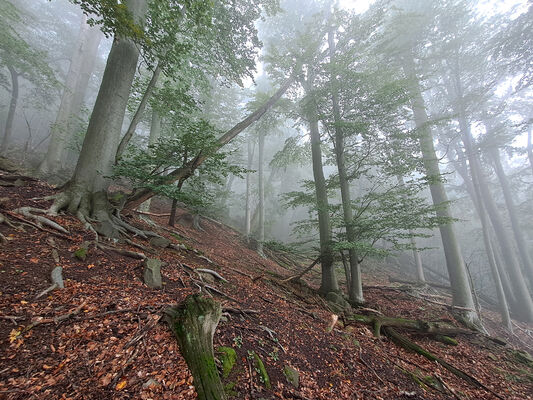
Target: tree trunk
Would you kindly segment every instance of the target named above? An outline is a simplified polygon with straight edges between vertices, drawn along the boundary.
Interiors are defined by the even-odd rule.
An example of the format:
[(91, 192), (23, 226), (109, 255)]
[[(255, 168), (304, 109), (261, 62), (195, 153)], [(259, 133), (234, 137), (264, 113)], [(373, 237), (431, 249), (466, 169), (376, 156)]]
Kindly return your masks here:
[(490, 149), (490, 154), (494, 164), (494, 168), (501, 186), (508, 211), (510, 217), (511, 225), (522, 263), (524, 269), (524, 273), (527, 277), (529, 281), (529, 286), (533, 291), (533, 263), (529, 254), (528, 247), (521, 228), (518, 217), (518, 213), (515, 206), (509, 181), (503, 169), (501, 162), (499, 149), (497, 148)]
[[(149, 138), (149, 144), (148, 142), (149, 147), (148, 151), (150, 152), (150, 146), (154, 146), (158, 141), (160, 137), (161, 133), (161, 118), (159, 112), (153, 108), (152, 113), (151, 128)], [(148, 212), (150, 209), (151, 199), (148, 199), (139, 206), (139, 211)]]
[[(411, 55), (404, 58), (404, 70), (407, 77), (412, 80), (410, 91), (411, 103), (423, 158), (423, 162), (426, 172), (434, 205), (438, 207), (436, 212), (439, 217), (452, 218), (448, 200), (440, 172), (439, 163), (434, 146), (432, 133), (429, 125), (429, 121), (415, 71), (415, 63)], [(448, 224), (439, 226), (452, 290), (453, 305), (473, 310), (475, 306), (464, 261), (461, 253), (461, 249), (454, 230), (453, 223), (449, 222)], [(475, 325), (479, 324), (479, 317), (475, 311), (466, 311), (461, 313), (466, 323)]]
[(265, 136), (264, 132), (260, 132), (258, 140), (258, 185), (259, 199), (258, 203), (259, 213), (259, 227), (258, 238), (257, 251), (260, 256), (265, 257), (263, 251), (263, 245), (265, 238), (265, 224), (264, 217), (265, 219), (264, 198), (264, 148)]
[[(416, 271), (417, 277), (417, 281), (421, 283), (426, 283), (424, 272), (420, 251), (418, 249), (416, 240), (414, 236), (414, 231), (409, 228), (410, 241), (412, 248)], [(402, 175), (398, 175), (397, 178), (398, 182), (401, 187), (405, 187), (405, 182)]]
[[(74, 173), (61, 196), (57, 198), (55, 204), (51, 207), (51, 212), (57, 212), (60, 208), (68, 207), (69, 212), (76, 213), (81, 220), (86, 219), (90, 214), (97, 219), (105, 219), (108, 214), (108, 209), (96, 209), (96, 202), (92, 201), (94, 194), (106, 192), (111, 180), (107, 178), (111, 174), (132, 82), (135, 74), (139, 53), (138, 46), (129, 38), (115, 37), (107, 62), (99, 92), (96, 100), (82, 148)], [(125, 3), (133, 16), (135, 22), (140, 24), (144, 21), (147, 4), (147, 0), (130, 0)]]
[[(247, 117), (229, 130), (221, 137), (217, 140), (216, 151), (227, 144), (244, 130), (262, 117), (284, 94), (294, 81), (296, 73), (300, 70), (296, 68), (292, 75), (284, 83), (263, 105), (253, 112)], [(173, 171), (167, 175), (168, 179), (167, 183), (170, 184), (180, 179), (186, 179), (210, 156), (201, 152), (186, 165)], [(156, 193), (149, 189), (141, 189), (134, 192), (128, 199), (125, 205), (126, 208), (134, 209), (141, 203), (150, 198)]]
[[(474, 153), (473, 144), (473, 140), (468, 122), (464, 113), (464, 109), (461, 105), (453, 107), (456, 114), (458, 112), (460, 128), (467, 155), (469, 162), (473, 186), (478, 205), (478, 215), (481, 221), (484, 245), (495, 287), (502, 319), (502, 323), (509, 331), (513, 331), (506, 297), (504, 291), (490, 236), (489, 223), (485, 209), (480, 186), (481, 182), (480, 179), (482, 172), (479, 161)], [(457, 99), (452, 99), (452, 101), (462, 101), (462, 97)]]
[(2, 142), (0, 149), (0, 153), (4, 155), (6, 154), (8, 149), (9, 143), (11, 139), (13, 127), (13, 123), (15, 115), (19, 94), (19, 81), (18, 83), (19, 73), (10, 65), (6, 65), (10, 73), (12, 86), (11, 92), (11, 96), (9, 109), (6, 121), (4, 134)]
[[(344, 136), (341, 127), (342, 123), (337, 91), (336, 88), (337, 82), (333, 75), (330, 77), (333, 90), (331, 95), (334, 120), (335, 141), (334, 145), (340, 185), (344, 221), (346, 232), (347, 241), (354, 245), (356, 241), (356, 236), (353, 225), (353, 215), (350, 191), (345, 162), (344, 145)], [(350, 270), (349, 301), (354, 305), (364, 303), (361, 272), (358, 255), (354, 247), (348, 249)], [(330, 60), (333, 67), (335, 60), (335, 53), (334, 34), (331, 30), (328, 34), (328, 41)]]
[(533, 124), (532, 126), (530, 122), (528, 129), (527, 130), (527, 156), (529, 159), (529, 165), (531, 168), (531, 173), (533, 173), (533, 144), (531, 138), (533, 134)]
[(144, 93), (136, 111), (125, 134), (120, 142), (116, 152), (115, 159), (116, 164), (122, 155), (134, 134), (139, 123), (142, 117), (148, 101), (157, 83), (161, 70), (159, 63), (153, 72), (152, 77)]
[(250, 135), (248, 135), (247, 142), (247, 161), (246, 184), (246, 188), (245, 221), (245, 230), (246, 240), (248, 241), (250, 237), (251, 229), (251, 173), (250, 171), (252, 167), (253, 157), (253, 149), (252, 140)]
[(178, 341), (182, 355), (185, 359), (194, 379), (194, 384), (199, 400), (223, 400), (227, 398), (215, 363), (213, 345), (213, 337), (222, 313), (221, 305), (210, 298), (206, 298), (199, 295), (190, 295), (177, 307), (166, 310), (167, 320)]
[[(480, 210), (479, 200), (475, 193), (474, 186), (470, 177), (464, 156), (462, 155), (462, 151), (456, 146), (451, 146), (457, 155), (457, 159), (453, 159), (448, 153), (448, 158), (453, 165), (455, 170), (459, 173), (465, 184), (467, 192), (474, 205), (477, 214), (480, 215), (481, 211)], [(505, 296), (510, 307), (515, 313), (518, 308), (517, 302), (506, 270), (503, 266), (505, 265), (497, 249), (497, 244), (493, 233), (490, 236), (491, 247), (492, 247), (505, 295)]]
[(69, 140), (79, 127), (80, 116), (89, 81), (93, 71), (99, 45), (103, 35), (98, 27), (92, 27), (87, 24), (87, 18), (84, 14), (78, 38), (78, 44), (71, 60), (65, 83), (65, 87), (55, 122), (51, 128), (51, 137), (46, 154), (38, 168), (39, 175), (46, 177), (58, 172), (65, 167), (65, 153)]
[(306, 112), (310, 130), (314, 181), (317, 204), (317, 209), (319, 224), (320, 250), (320, 258), (322, 270), (321, 284), (319, 291), (323, 296), (332, 291), (337, 292), (339, 289), (337, 279), (335, 274), (331, 234), (331, 229), (328, 198), (323, 170), (322, 154), (321, 149), (321, 140), (319, 130), (317, 115), (317, 109), (314, 97), (310, 90), (306, 90), (308, 98), (307, 104), (305, 104)]

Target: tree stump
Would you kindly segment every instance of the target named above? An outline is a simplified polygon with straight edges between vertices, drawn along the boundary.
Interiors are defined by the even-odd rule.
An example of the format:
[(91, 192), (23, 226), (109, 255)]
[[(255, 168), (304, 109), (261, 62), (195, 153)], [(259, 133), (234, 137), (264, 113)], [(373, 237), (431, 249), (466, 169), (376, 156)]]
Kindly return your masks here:
[(196, 294), (188, 296), (184, 301), (177, 306), (166, 310), (167, 320), (178, 341), (182, 353), (192, 373), (199, 400), (225, 400), (226, 396), (215, 364), (213, 346), (213, 336), (222, 313), (220, 304), (210, 298), (206, 298)]

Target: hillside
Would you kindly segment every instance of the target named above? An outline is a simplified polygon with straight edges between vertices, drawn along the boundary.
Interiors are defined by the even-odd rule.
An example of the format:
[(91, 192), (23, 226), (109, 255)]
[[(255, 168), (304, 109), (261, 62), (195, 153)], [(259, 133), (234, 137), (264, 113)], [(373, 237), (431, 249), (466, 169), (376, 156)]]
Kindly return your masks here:
[[(296, 273), (250, 250), (238, 232), (212, 220), (202, 219), (203, 232), (181, 224), (169, 231), (164, 217), (152, 217), (161, 226), (151, 226), (133, 216), (125, 216), (130, 223), (144, 230), (152, 230), (169, 241), (174, 247), (161, 248), (140, 237), (131, 237), (133, 245), (100, 238), (101, 248), (94, 246), (95, 235), (69, 214), (51, 218), (69, 231), (65, 234), (53, 229), (18, 224), (31, 219), (13, 211), (20, 207), (48, 208), (50, 202), (42, 199), (56, 190), (41, 181), (15, 179), (5, 173), (0, 179), (6, 186), (0, 187), (1, 214), (11, 222), (0, 225), (0, 232), (6, 239), (0, 248), (0, 399), (196, 399), (191, 373), (163, 316), (165, 309), (200, 291), (222, 303), (224, 313), (214, 336), (214, 350), (222, 346), (234, 348), (237, 354), (235, 365), (223, 381), (232, 399), (473, 399), (533, 399), (533, 362), (524, 352), (533, 349), (533, 327), (517, 322), (512, 335), (500, 329), (496, 312), (484, 311), (484, 323), (491, 336), (503, 339), (494, 341), (483, 335), (471, 332), (454, 334), (459, 345), (452, 346), (436, 341), (429, 335), (398, 329), (413, 341), (475, 379), (482, 387), (460, 378), (438, 364), (396, 345), (386, 334), (376, 339), (371, 326), (349, 320), (341, 315), (330, 332), (333, 314), (328, 303), (312, 292), (316, 285), (313, 274), (303, 276), (305, 281), (281, 282), (285, 278)], [(366, 308), (349, 312), (370, 315), (381, 313), (386, 316), (454, 323), (448, 306), (435, 304), (449, 300), (443, 293), (420, 297), (421, 289), (391, 285), (386, 279), (388, 272), (384, 270), (364, 275)], [(115, 247), (162, 260), (162, 289), (151, 289), (143, 283), (142, 260), (118, 253)], [(57, 264), (63, 268), (65, 288), (52, 291), (37, 299), (37, 295), (50, 286), (50, 272)], [(263, 361), (271, 384), (268, 390), (253, 355), (257, 354)], [(297, 371), (298, 385), (289, 383), (283, 371)], [(213, 270), (228, 282), (217, 279), (210, 273), (195, 273), (196, 268)], [(87, 255), (78, 249), (88, 246)], [(154, 213), (169, 212), (160, 208)]]

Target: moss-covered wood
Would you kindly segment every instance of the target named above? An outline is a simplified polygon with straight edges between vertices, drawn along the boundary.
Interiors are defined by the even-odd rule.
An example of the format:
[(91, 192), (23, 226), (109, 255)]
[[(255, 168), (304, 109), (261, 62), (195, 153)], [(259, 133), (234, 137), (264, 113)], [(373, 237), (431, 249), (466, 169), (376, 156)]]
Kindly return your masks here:
[(191, 295), (176, 307), (171, 308), (166, 311), (168, 323), (177, 338), (182, 353), (192, 373), (199, 400), (225, 400), (226, 396), (215, 363), (213, 347), (213, 336), (221, 316), (221, 305), (210, 298), (206, 298), (199, 295)]
[(372, 316), (356, 314), (346, 316), (346, 322), (355, 322), (367, 324), (373, 327), (374, 336), (379, 337), (384, 327), (394, 327), (406, 329), (433, 335), (447, 336), (457, 334), (474, 334), (475, 331), (465, 329), (456, 327), (450, 324), (439, 322), (433, 322), (383, 316)]

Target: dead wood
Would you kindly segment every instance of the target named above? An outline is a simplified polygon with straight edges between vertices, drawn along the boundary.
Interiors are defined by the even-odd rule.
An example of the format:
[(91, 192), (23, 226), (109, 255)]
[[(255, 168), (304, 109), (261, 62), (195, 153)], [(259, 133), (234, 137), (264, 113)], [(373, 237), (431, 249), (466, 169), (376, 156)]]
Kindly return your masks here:
[(51, 318), (40, 318), (36, 320), (29, 325), (24, 328), (20, 333), (20, 335), (40, 325), (45, 324), (52, 323), (57, 324), (63, 321), (79, 314), (88, 301), (86, 299), (82, 304), (77, 307), (72, 311), (66, 314), (61, 315), (57, 317)]
[(181, 352), (185, 359), (193, 376), (193, 380), (199, 400), (223, 400), (227, 398), (216, 367), (213, 348), (213, 337), (222, 313), (220, 304), (213, 300), (199, 295), (189, 295), (180, 305), (165, 310), (166, 319), (178, 341)]
[(143, 260), (147, 258), (145, 254), (117, 248), (116, 247), (106, 246), (100, 243), (96, 243), (96, 246), (100, 249), (106, 251), (104, 250), (112, 251), (124, 256), (136, 259), (140, 259)]
[(420, 286), (422, 287), (427, 285), (428, 286), (436, 287), (437, 288), (450, 289), (452, 288), (448, 285), (432, 282), (427, 282), (429, 281), (423, 282), (413, 281), (398, 279), (391, 276), (389, 276), (389, 282), (392, 283), (399, 283), (406, 284), (414, 286)]
[(210, 269), (209, 269), (198, 268), (194, 270), (197, 274), (205, 273), (209, 274), (213, 276), (217, 279), (222, 281), (223, 282), (228, 283), (228, 281), (218, 273), (217, 272)]
[(384, 328), (384, 332), (396, 343), (407, 350), (413, 351), (421, 355), (430, 360), (438, 363), (452, 373), (467, 382), (478, 388), (484, 389), (496, 397), (503, 400), (504, 398), (499, 395), (487, 387), (473, 376), (459, 369), (421, 347), (404, 336), (400, 334), (393, 328), (389, 326)]
[(283, 283), (288, 282), (295, 279), (299, 279), (303, 277), (307, 272), (311, 271), (314, 266), (320, 261), (320, 257), (317, 257), (305, 270), (298, 274), (287, 278), (282, 280), (281, 282)]

